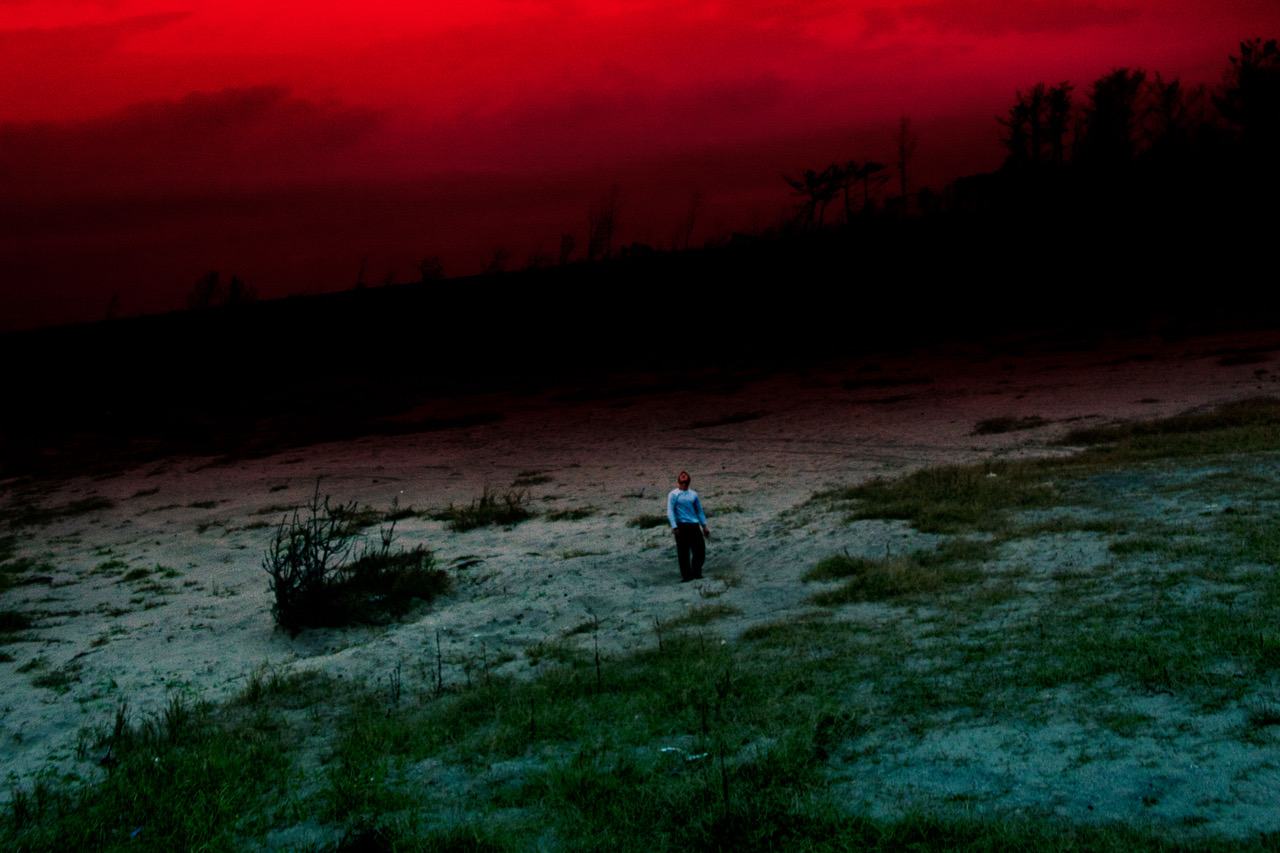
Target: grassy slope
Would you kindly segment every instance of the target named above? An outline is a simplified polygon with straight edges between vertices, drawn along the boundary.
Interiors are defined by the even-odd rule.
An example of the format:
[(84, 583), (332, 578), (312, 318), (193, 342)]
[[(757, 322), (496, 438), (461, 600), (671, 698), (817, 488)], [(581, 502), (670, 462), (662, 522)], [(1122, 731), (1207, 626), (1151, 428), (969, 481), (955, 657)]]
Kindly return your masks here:
[[(714, 632), (715, 609), (687, 625), (666, 625), (651, 650), (602, 661), (587, 642), (550, 641), (531, 651), (541, 675), (521, 682), (496, 677), (473, 660), (467, 685), (438, 684), (429, 654), (417, 672), (389, 674), (357, 689), (315, 677), (261, 674), (238, 701), (217, 709), (176, 699), (161, 719), (129, 722), (126, 715), (82, 739), (86, 757), (110, 756), (111, 770), (95, 781), (47, 779), (14, 794), (0, 833), (4, 849), (243, 849), (256, 843), (314, 849), (316, 837), (333, 838), (328, 849), (498, 850), (945, 849), (1183, 849), (1171, 835), (1114, 824), (1083, 826), (995, 809), (980, 817), (909, 807), (887, 820), (851, 813), (841, 802), (839, 767), (860, 768), (878, 743), (910, 741), (957, 719), (1035, 724), (1053, 714), (1087, 719), (1125, 737), (1151, 734), (1153, 720), (1107, 703), (1117, 690), (1169, 694), (1190, 709), (1187, 720), (1234, 703), (1254, 709), (1239, 739), (1266, 744), (1272, 717), (1256, 692), (1280, 673), (1280, 586), (1273, 574), (1277, 551), (1277, 404), (1258, 400), (1202, 416), (1071, 437), (1091, 447), (1071, 458), (936, 469), (814, 496), (813, 507), (843, 514), (849, 520), (898, 518), (942, 537), (932, 550), (880, 559), (838, 554), (811, 569), (815, 608), (806, 615), (756, 627), (725, 645)], [(1052, 563), (1062, 543), (1086, 541), (1106, 558), (1075, 567)], [(1196, 841), (1195, 849), (1274, 849), (1275, 837), (1240, 841)], [(841, 617), (848, 604), (876, 607), (876, 622)], [(1162, 502), (1159, 525), (1134, 510), (1140, 501)]]

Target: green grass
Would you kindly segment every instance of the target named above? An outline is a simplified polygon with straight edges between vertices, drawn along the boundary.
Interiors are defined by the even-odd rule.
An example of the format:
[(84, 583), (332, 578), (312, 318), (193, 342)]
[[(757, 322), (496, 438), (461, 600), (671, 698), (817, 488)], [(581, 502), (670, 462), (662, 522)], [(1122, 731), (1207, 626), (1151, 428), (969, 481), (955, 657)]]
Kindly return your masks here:
[(534, 486), (546, 484), (554, 481), (554, 477), (537, 470), (526, 470), (518, 473), (512, 483), (512, 489), (523, 489)]
[(844, 510), (848, 519), (902, 519), (921, 532), (947, 534), (978, 532), (1009, 534), (1015, 513), (1069, 503), (1090, 477), (1159, 460), (1274, 450), (1280, 446), (1280, 399), (1260, 397), (1220, 406), (1208, 412), (1189, 413), (1171, 418), (1072, 431), (1062, 443), (1086, 447), (1082, 453), (1055, 459), (1034, 459), (927, 468), (896, 479), (877, 478), (870, 482), (817, 493), (811, 503)]
[(938, 558), (931, 554), (916, 553), (897, 557), (874, 559), (835, 555), (819, 562), (803, 578), (807, 581), (845, 580), (839, 589), (820, 592), (810, 598), (815, 605), (826, 606), (865, 601), (882, 601), (938, 593), (945, 589), (981, 581), (984, 576), (980, 569), (967, 561), (950, 558)]
[(512, 489), (500, 495), (491, 491), (486, 487), (479, 498), (474, 499), (468, 507), (458, 507), (452, 504), (432, 515), (435, 520), (446, 521), (450, 530), (462, 532), (490, 525), (511, 526), (534, 516), (527, 506), (527, 492), (522, 489)]

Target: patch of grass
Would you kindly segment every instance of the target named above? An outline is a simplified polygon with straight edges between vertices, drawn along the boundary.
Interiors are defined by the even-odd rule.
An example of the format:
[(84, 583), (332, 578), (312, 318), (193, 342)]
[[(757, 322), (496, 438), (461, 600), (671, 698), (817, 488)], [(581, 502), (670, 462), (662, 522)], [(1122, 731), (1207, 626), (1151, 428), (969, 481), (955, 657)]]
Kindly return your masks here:
[(52, 690), (57, 693), (62, 694), (68, 692), (72, 683), (79, 681), (79, 672), (82, 666), (76, 663), (72, 663), (57, 669), (45, 671), (31, 678), (32, 685), (39, 688)]
[(1062, 440), (1061, 444), (1090, 446), (1108, 445), (1112, 448), (1107, 455), (1116, 464), (1137, 460), (1275, 449), (1280, 440), (1280, 398), (1262, 396), (1220, 405), (1206, 412), (1188, 412), (1168, 418), (1072, 430)]
[(975, 583), (984, 577), (979, 569), (966, 563), (947, 558), (934, 558), (928, 554), (917, 553), (898, 557), (871, 559), (837, 555), (822, 560), (803, 577), (806, 581), (846, 578), (845, 583), (840, 588), (812, 595), (811, 601), (820, 606), (832, 606), (853, 602), (890, 600), (937, 592), (949, 587)]
[(271, 515), (273, 516), (290, 513), (299, 508), (296, 504), (276, 504), (253, 511), (251, 515)]
[(98, 495), (73, 501), (61, 506), (53, 507), (41, 507), (26, 505), (11, 508), (0, 514), (0, 521), (6, 522), (10, 527), (17, 528), (36, 526), (45, 526), (53, 522), (112, 508), (117, 504), (112, 500)]
[(512, 486), (513, 489), (521, 489), (553, 482), (555, 477), (536, 470), (528, 470), (519, 472), (513, 481)]
[(996, 531), (1008, 526), (1012, 512), (1055, 505), (1061, 492), (1051, 481), (1047, 482), (1039, 466), (1020, 463), (993, 463), (962, 466), (943, 466), (921, 470), (897, 479), (876, 478), (868, 483), (817, 493), (812, 502), (845, 509), (848, 520), (871, 519), (901, 519), (910, 521), (920, 532), (950, 534), (974, 531)]
[(160, 714), (134, 725), (129, 722), (127, 706), (119, 708), (114, 725), (106, 725), (90, 736), (85, 746), (113, 769), (88, 784), (56, 784), (42, 776), (28, 788), (13, 787), (9, 808), (0, 823), (0, 845), (13, 850), (160, 850), (237, 849), (245, 833), (262, 834), (271, 823), (266, 814), (273, 809), (273, 796), (289, 784), (290, 761), (283, 730), (257, 726), (233, 710), (216, 711), (203, 703), (189, 703), (177, 692)]
[(1144, 536), (1138, 536), (1111, 542), (1108, 547), (1110, 553), (1122, 556), (1134, 554), (1145, 554), (1156, 553), (1166, 550), (1170, 544), (1168, 540)]
[(0, 610), (0, 634), (14, 633), (30, 629), (34, 624), (30, 616), (19, 611), (11, 610)]
[(1280, 726), (1280, 705), (1269, 703), (1261, 703), (1250, 708), (1247, 715), (1247, 725), (1254, 729), (1276, 726)]
[(36, 656), (15, 670), (18, 673), (24, 674), (39, 670), (43, 670), (48, 668), (48, 661), (44, 658), (40, 656)]
[(127, 571), (121, 580), (123, 582), (130, 582), (144, 579), (151, 575), (153, 570), (145, 568), (138, 568)]
[(665, 514), (646, 514), (632, 517), (628, 520), (627, 526), (631, 528), (646, 529), (663, 526), (669, 526), (669, 520)]
[(1021, 417), (1003, 416), (979, 421), (971, 432), (972, 436), (1000, 434), (1016, 431), (1036, 429), (1048, 425), (1051, 421), (1040, 416), (1025, 416)]
[(611, 552), (604, 550), (597, 551), (578, 549), (572, 549), (564, 552), (560, 555), (562, 560), (567, 560), (590, 556), (602, 556), (607, 555)]
[(128, 563), (122, 560), (112, 558), (99, 563), (92, 571), (93, 574), (99, 574), (109, 576), (118, 575), (124, 572), (128, 569)]
[(845, 510), (847, 519), (904, 519), (921, 532), (951, 534), (978, 531), (997, 533), (1009, 531), (1014, 513), (1062, 504), (1091, 475), (1161, 459), (1176, 459), (1190, 456), (1270, 450), (1280, 445), (1280, 398), (1260, 397), (1223, 405), (1204, 413), (1189, 413), (1165, 419), (1072, 431), (1062, 444), (1087, 445), (1087, 449), (1071, 457), (928, 468), (896, 479), (877, 478), (867, 483), (816, 493), (811, 503)]
[(685, 613), (663, 622), (661, 627), (665, 630), (689, 626), (698, 627), (705, 626), (716, 620), (737, 615), (741, 615), (742, 611), (738, 608), (728, 604), (720, 603), (693, 606)]
[(0, 592), (10, 588), (44, 582), (48, 582), (49, 576), (56, 570), (50, 563), (33, 558), (15, 556), (17, 546), (15, 537), (0, 537)]
[(188, 508), (203, 509), (212, 509), (218, 507), (219, 501), (217, 500), (206, 500), (189, 503), (185, 506)]
[(545, 514), (544, 518), (548, 521), (556, 522), (561, 521), (572, 521), (581, 520), (595, 515), (597, 511), (594, 506), (586, 505), (587, 506), (575, 507), (552, 511)]
[(500, 495), (492, 492), (486, 487), (479, 498), (475, 499), (468, 507), (457, 507), (452, 504), (430, 516), (435, 520), (446, 521), (448, 528), (456, 532), (462, 532), (489, 525), (513, 525), (532, 517), (533, 513), (526, 505), (527, 493), (523, 490), (510, 490)]

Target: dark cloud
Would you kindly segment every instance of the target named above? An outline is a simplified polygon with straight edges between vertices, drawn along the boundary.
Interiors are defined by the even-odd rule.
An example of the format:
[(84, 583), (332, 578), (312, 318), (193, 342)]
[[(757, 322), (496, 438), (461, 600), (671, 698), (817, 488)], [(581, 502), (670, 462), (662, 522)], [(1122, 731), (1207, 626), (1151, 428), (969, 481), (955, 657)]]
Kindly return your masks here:
[(1128, 7), (1109, 8), (1089, 3), (1054, 0), (944, 0), (937, 2), (904, 6), (900, 12), (905, 19), (924, 23), (939, 32), (954, 32), (986, 37), (1012, 34), (1065, 33), (1088, 27), (1125, 25), (1134, 21), (1141, 14), (1136, 8)]
[(109, 23), (74, 25), (46, 28), (31, 28), (0, 30), (0, 54), (6, 67), (13, 69), (44, 67), (56, 63), (71, 63), (77, 72), (83, 72), (82, 63), (97, 59), (113, 50), (126, 39), (141, 34), (156, 31), (189, 17), (185, 11), (137, 16)]
[(219, 190), (321, 177), (382, 121), (373, 110), (303, 100), (278, 87), (260, 86), (189, 95), (179, 100), (137, 104), (105, 118), (75, 123), (36, 122), (0, 124), (0, 193), (28, 199), (110, 195), (147, 195), (176, 191)]

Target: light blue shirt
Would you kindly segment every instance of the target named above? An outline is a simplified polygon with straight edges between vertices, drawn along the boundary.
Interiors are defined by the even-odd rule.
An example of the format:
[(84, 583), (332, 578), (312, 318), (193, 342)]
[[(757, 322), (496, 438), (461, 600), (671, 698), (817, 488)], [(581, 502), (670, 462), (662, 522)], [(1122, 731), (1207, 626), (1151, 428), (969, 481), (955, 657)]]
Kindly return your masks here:
[(682, 490), (677, 488), (672, 490), (668, 497), (667, 506), (667, 513), (669, 521), (673, 529), (677, 527), (678, 523), (696, 523), (700, 525), (706, 525), (706, 519), (697, 492), (691, 489)]

